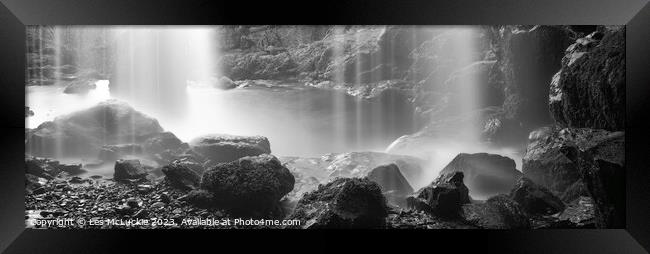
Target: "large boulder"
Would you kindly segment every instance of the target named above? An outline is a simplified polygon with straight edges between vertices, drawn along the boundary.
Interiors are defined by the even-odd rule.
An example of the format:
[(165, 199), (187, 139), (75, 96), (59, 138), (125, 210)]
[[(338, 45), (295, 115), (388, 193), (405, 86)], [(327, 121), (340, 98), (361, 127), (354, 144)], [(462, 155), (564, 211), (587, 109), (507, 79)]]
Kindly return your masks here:
[(468, 194), (468, 190), (463, 181), (464, 176), (462, 172), (453, 172), (442, 176), (441, 176), (431, 184), (419, 190), (413, 195), (408, 197), (406, 201), (409, 208), (413, 210), (422, 211), (433, 214), (440, 217), (447, 218), (459, 218), (462, 206), (470, 202)]
[(163, 131), (157, 120), (137, 111), (124, 102), (111, 99), (90, 108), (65, 115), (59, 116), (52, 121), (44, 122), (35, 129), (31, 131), (26, 146), (27, 152), (33, 155), (49, 157), (58, 156), (96, 156), (103, 145), (123, 144), (133, 140), (138, 140), (149, 135)]
[(115, 162), (114, 170), (114, 174), (113, 178), (117, 181), (140, 180), (145, 178), (148, 174), (145, 170), (144, 166), (140, 162), (139, 160), (124, 160), (120, 159)]
[(379, 184), (382, 190), (382, 192), (387, 198), (388, 202), (400, 206), (406, 206), (406, 196), (412, 194), (414, 190), (413, 189), (400, 171), (397, 165), (393, 164), (389, 164), (380, 166), (370, 171), (367, 176), (368, 179)]
[(297, 219), (303, 222), (300, 228), (381, 228), (385, 227), (385, 221), (388, 214), (388, 210), (385, 199), (378, 184), (365, 178), (339, 178), (325, 185), (320, 185), (316, 191), (305, 194), (298, 203), (295, 209), (288, 219)]
[(560, 195), (566, 202), (570, 202), (567, 196), (581, 196), (586, 188), (589, 195), (593, 198), (596, 208), (597, 223), (599, 227), (619, 227), (623, 225), (625, 205), (625, 133), (585, 128), (553, 128), (549, 127), (532, 132), (523, 162), (523, 172), (526, 177)]
[(541, 214), (548, 215), (558, 213), (564, 210), (565, 205), (562, 201), (547, 189), (545, 187), (538, 185), (526, 178), (522, 177), (517, 183), (509, 196), (520, 205), (523, 210), (530, 214)]
[(223, 162), (230, 162), (246, 156), (257, 156), (263, 154), (271, 154), (270, 143), (266, 137), (258, 136), (240, 136), (213, 134), (198, 137), (190, 141), (190, 146), (193, 150), (207, 159), (208, 161), (206, 166), (211, 166)]
[(470, 194), (476, 198), (492, 196), (498, 194), (505, 194), (509, 192), (521, 176), (521, 172), (517, 170), (515, 162), (510, 158), (494, 154), (482, 153), (469, 154), (461, 153), (454, 158), (439, 174), (444, 175), (453, 172), (463, 172), (465, 176), (464, 181), (467, 186), (470, 190)]
[(531, 227), (530, 222), (528, 218), (517, 202), (514, 201), (507, 196), (502, 194), (489, 198), (486, 202), (467, 204), (462, 207), (462, 218), (469, 223), (481, 228), (488, 229), (526, 229)]
[(276, 157), (266, 154), (257, 156), (245, 157), (234, 161), (218, 164), (212, 168), (204, 172), (201, 181), (200, 187), (211, 193), (215, 198), (215, 206), (229, 210), (234, 215), (243, 215), (259, 217), (274, 217), (282, 214), (277, 214), (279, 206), (278, 207), (279, 200), (293, 189), (295, 181), (294, 177), (286, 167), (282, 166), (280, 162)]
[(626, 79), (625, 72), (626, 68), (625, 63), (625, 27), (614, 29), (601, 29), (605, 31), (596, 31), (585, 37), (579, 39), (567, 49), (562, 62), (562, 69), (556, 73), (551, 83), (549, 106), (555, 121), (563, 126), (570, 127), (603, 129), (612, 131), (625, 129), (625, 87)]
[(530, 133), (526, 151), (523, 160), (522, 171), (526, 177), (558, 194), (562, 197), (566, 191), (582, 178), (582, 173), (571, 154), (567, 153), (570, 147), (576, 147), (582, 151), (591, 151), (599, 158), (606, 161), (613, 161), (618, 164), (624, 164), (624, 143), (625, 133), (621, 132), (611, 132), (604, 130), (581, 128), (572, 128), (542, 127)]

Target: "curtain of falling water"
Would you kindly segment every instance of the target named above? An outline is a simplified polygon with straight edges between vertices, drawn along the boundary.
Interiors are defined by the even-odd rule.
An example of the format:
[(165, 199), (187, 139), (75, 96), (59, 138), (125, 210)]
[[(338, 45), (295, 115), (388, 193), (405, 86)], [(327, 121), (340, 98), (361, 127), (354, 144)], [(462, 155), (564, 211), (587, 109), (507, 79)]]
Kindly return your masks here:
[[(343, 62), (344, 52), (345, 35), (344, 28), (340, 26), (335, 26), (333, 33), (336, 40), (334, 46), (334, 51), (332, 55), (332, 61), (339, 61)], [(346, 140), (349, 145), (350, 136), (347, 132), (346, 124), (351, 124), (347, 122), (347, 117), (339, 117), (334, 119), (336, 120), (335, 129), (337, 146), (343, 145), (340, 143), (346, 142)], [(344, 93), (336, 93), (333, 97), (334, 114), (344, 116), (344, 112), (348, 110), (346, 106), (345, 98), (346, 94)], [(339, 84), (343, 84), (345, 82), (344, 77), (344, 73), (341, 71), (335, 71), (335, 83)], [(341, 40), (340, 44), (337, 40)]]
[[(117, 59), (115, 63), (115, 76), (111, 81), (111, 86), (115, 96), (127, 100), (137, 109), (158, 117), (162, 121), (166, 123), (165, 128), (171, 129), (187, 130), (193, 126), (182, 126), (183, 124), (190, 125), (187, 121), (190, 114), (186, 89), (188, 80), (206, 81), (213, 77), (219, 75), (214, 63), (218, 56), (213, 52), (217, 47), (213, 37), (215, 33), (211, 27), (127, 27), (115, 31), (117, 39)], [(207, 109), (192, 109), (202, 111)]]

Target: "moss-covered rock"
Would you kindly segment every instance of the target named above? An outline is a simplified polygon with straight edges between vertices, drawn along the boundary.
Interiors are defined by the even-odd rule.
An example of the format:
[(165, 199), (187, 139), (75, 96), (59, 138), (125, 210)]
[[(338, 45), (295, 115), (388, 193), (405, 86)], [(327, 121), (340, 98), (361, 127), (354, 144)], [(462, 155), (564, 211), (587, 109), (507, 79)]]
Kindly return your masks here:
[(271, 155), (265, 154), (260, 156), (250, 157), (245, 157), (231, 162), (218, 164), (212, 168), (204, 172), (201, 181), (200, 187), (211, 193), (215, 198), (215, 206), (229, 210), (233, 215), (246, 215), (258, 217), (262, 217), (277, 216), (278, 204), (281, 198), (293, 189), (295, 181), (294, 177), (286, 167), (282, 166), (279, 160)]

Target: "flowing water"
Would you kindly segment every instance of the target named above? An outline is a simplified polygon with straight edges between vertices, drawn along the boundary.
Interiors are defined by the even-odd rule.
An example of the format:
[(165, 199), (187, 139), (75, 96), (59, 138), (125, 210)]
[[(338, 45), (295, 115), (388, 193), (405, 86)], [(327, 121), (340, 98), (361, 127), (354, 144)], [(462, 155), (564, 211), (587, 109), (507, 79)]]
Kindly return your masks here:
[[(359, 151), (383, 151), (398, 137), (416, 132), (413, 105), (403, 97), (391, 95), (372, 99), (360, 99), (340, 91), (316, 88), (286, 81), (270, 81), (273, 85), (263, 85), (268, 81), (260, 81), (261, 85), (226, 90), (192, 84), (192, 80), (199, 82), (221, 77), (220, 58), (218, 40), (213, 27), (125, 27), (90, 28), (75, 33), (80, 35), (92, 30), (102, 35), (102, 41), (112, 41), (112, 51), (87, 49), (98, 40), (77, 35), (75, 50), (80, 52), (77, 63), (104, 68), (108, 58), (114, 66), (109, 80), (97, 81), (97, 88), (84, 95), (64, 94), (62, 86), (30, 86), (26, 88), (27, 104), (36, 114), (26, 118), (26, 128), (33, 128), (60, 115), (90, 107), (102, 101), (113, 98), (125, 101), (137, 110), (157, 119), (162, 127), (186, 142), (203, 134), (259, 135), (269, 138), (273, 154), (280, 156), (318, 157), (328, 153)], [(468, 141), (446, 140), (433, 145), (425, 157), (433, 162), (425, 178), (430, 179), (459, 152), (492, 152), (514, 157), (520, 169), (520, 159), (510, 150), (493, 150), (479, 145), (480, 123), (468, 123), (477, 128), (459, 128)], [(453, 57), (458, 68), (477, 62), (476, 27), (453, 27), (448, 30), (454, 34), (448, 47), (435, 54)], [(473, 112), (481, 96), (472, 84), (461, 87), (458, 110), (460, 114)], [(55, 29), (55, 66), (65, 62), (61, 52), (62, 34)], [(341, 26), (333, 30), (335, 35), (349, 40), (362, 41), (358, 32), (350, 39)], [(332, 56), (335, 60), (344, 56), (344, 49), (340, 45), (333, 48)], [(343, 82), (342, 72), (336, 72), (333, 82)], [(361, 68), (361, 60), (357, 58), (357, 73)], [(395, 56), (380, 56), (376, 59), (391, 59)], [(479, 81), (469, 78), (466, 82), (474, 83)]]
[(105, 99), (114, 98), (126, 101), (136, 109), (157, 119), (166, 131), (170, 131), (186, 142), (202, 134), (220, 133), (238, 135), (261, 135), (269, 138), (273, 153), (280, 156), (320, 156), (327, 153), (357, 151), (382, 151), (397, 137), (414, 131), (412, 114), (413, 110), (407, 103), (394, 103), (390, 101), (374, 100), (364, 100), (336, 91), (307, 87), (296, 84), (281, 84), (274, 88), (258, 87), (224, 90), (209, 88), (186, 87), (183, 93), (176, 96), (186, 104), (164, 103), (153, 105), (111, 94), (108, 81), (97, 81), (97, 88), (85, 95), (71, 95), (62, 93), (63, 87), (49, 86), (33, 86), (27, 88), (27, 104), (35, 113), (33, 117), (27, 117), (26, 128), (34, 128), (45, 121), (53, 120), (57, 116), (90, 107)]

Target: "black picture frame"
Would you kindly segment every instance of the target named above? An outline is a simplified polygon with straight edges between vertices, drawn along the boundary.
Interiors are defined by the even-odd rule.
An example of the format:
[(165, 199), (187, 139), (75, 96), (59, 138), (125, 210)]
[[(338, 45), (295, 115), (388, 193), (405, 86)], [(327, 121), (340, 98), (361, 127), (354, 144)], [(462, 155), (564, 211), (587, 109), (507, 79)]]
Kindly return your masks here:
[[(193, 242), (204, 244), (236, 243), (247, 248), (282, 248), (301, 249), (286, 244), (306, 244), (305, 250), (332, 248), (338, 249), (338, 242), (347, 242), (364, 234), (370, 238), (351, 242), (380, 247), (393, 244), (400, 248), (421, 246), (433, 250), (445, 245), (457, 250), (476, 249), (490, 252), (539, 253), (646, 253), (650, 246), (650, 176), (646, 160), (650, 137), (645, 119), (650, 111), (650, 75), (650, 5), (647, 0), (557, 0), (537, 1), (527, 0), (481, 1), (456, 0), (446, 1), (348, 1), (337, 3), (319, 2), (271, 2), (253, 3), (245, 1), (98, 0), (0, 0), (0, 110), (0, 150), (0, 251), (7, 253), (71, 253), (126, 252), (141, 247), (152, 251), (155, 247), (166, 249), (172, 243), (189, 251)], [(626, 80), (626, 120), (627, 200), (625, 229), (561, 230), (499, 230), (356, 231), (269, 231), (121, 230), (38, 230), (24, 229), (24, 119), (25, 25), (81, 25), (270, 24), (412, 24), (431, 25), (454, 24), (546, 24), (550, 25), (569, 24), (576, 25), (599, 24), (626, 25)], [(152, 239), (156, 246), (138, 246), (142, 239)], [(451, 244), (459, 239), (466, 244)]]

